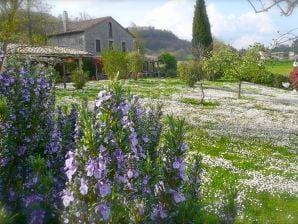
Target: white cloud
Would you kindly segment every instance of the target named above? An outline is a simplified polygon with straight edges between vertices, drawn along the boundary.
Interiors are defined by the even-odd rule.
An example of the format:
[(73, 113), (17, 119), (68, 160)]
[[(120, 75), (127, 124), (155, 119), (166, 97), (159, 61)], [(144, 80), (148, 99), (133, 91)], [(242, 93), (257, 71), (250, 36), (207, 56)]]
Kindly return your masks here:
[[(213, 35), (227, 42), (237, 48), (244, 48), (257, 41), (261, 42), (265, 40), (268, 35), (270, 35), (277, 30), (274, 25), (272, 20), (270, 18), (268, 13), (256, 14), (252, 11), (239, 15), (234, 14), (236, 13), (224, 14), (213, 2), (207, 6), (207, 10)], [(160, 29), (165, 29), (170, 30), (178, 36), (183, 39), (191, 40), (192, 36), (192, 26), (194, 10), (193, 2), (186, 0), (177, 0), (173, 1), (169, 1), (158, 7), (147, 12), (144, 18), (138, 25), (150, 25)]]
[(161, 6), (154, 9), (146, 13), (144, 19), (137, 24), (140, 25), (148, 25), (153, 26), (160, 29), (165, 29), (170, 30), (181, 38), (190, 40), (192, 35), (192, 26), (193, 14), (194, 8), (191, 2), (186, 0), (177, 0), (175, 1), (169, 1)]

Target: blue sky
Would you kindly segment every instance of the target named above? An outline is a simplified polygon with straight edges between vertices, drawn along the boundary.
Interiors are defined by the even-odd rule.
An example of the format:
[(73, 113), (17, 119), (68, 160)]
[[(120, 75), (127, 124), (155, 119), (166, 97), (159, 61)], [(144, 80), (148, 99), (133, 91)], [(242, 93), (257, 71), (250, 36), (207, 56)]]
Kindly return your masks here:
[[(129, 26), (132, 22), (140, 26), (153, 26), (157, 28), (170, 30), (178, 36), (183, 39), (191, 40), (192, 30), (192, 21), (193, 17), (195, 0), (100, 0), (46, 0), (51, 7), (51, 13), (57, 16), (66, 10), (71, 18), (77, 17), (82, 13), (86, 13), (92, 17), (112, 16), (125, 27)], [(278, 10), (274, 9), (266, 13), (256, 14), (253, 9), (249, 4), (247, 0), (205, 0), (213, 35), (227, 43), (228, 43), (239, 49), (247, 47), (255, 42), (261, 42), (268, 46), (272, 42), (272, 38), (277, 38), (277, 31), (285, 32), (298, 26), (298, 8), (290, 17), (281, 16)]]

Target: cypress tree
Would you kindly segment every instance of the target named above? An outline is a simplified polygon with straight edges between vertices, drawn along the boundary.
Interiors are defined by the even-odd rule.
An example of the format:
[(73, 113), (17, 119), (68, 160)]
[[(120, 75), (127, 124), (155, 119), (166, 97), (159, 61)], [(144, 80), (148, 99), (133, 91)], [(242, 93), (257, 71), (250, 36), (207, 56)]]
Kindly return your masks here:
[(193, 54), (197, 60), (201, 60), (206, 56), (208, 52), (212, 50), (213, 43), (209, 20), (208, 17), (206, 10), (205, 1), (203, 0), (198, 0), (196, 1), (195, 12), (193, 22), (193, 37), (192, 42)]

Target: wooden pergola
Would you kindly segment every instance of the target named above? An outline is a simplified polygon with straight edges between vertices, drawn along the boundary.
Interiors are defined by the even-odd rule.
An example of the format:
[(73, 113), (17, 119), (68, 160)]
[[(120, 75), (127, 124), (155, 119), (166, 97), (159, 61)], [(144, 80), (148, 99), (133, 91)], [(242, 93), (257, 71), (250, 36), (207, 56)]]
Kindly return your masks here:
[(94, 57), (90, 53), (83, 51), (69, 48), (53, 46), (35, 46), (15, 44), (9, 44), (7, 47), (7, 51), (6, 58), (12, 55), (16, 55), (19, 57), (24, 57), (32, 61), (36, 61), (41, 63), (50, 64), (54, 66), (57, 64), (62, 64), (63, 68), (63, 78), (64, 88), (66, 88), (66, 63), (73, 60), (77, 61), (78, 66), (81, 70), (83, 63), (83, 58), (87, 58)]
[(145, 55), (145, 60), (143, 66), (143, 72), (145, 75), (146, 76), (150, 76), (155, 75), (159, 76), (160, 72), (160, 63), (158, 59), (158, 57), (150, 55)]

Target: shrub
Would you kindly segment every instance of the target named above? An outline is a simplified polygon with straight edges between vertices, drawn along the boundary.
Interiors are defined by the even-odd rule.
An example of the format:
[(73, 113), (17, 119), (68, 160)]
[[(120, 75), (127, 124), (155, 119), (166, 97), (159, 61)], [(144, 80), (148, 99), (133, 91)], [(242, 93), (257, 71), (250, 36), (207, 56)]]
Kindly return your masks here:
[(193, 87), (197, 81), (202, 79), (202, 64), (195, 61), (191, 61), (189, 62), (182, 62), (178, 64), (178, 68), (177, 69), (179, 78), (185, 82), (189, 87)]
[(88, 80), (89, 75), (87, 74), (89, 73), (82, 71), (84, 70), (74, 70), (72, 73), (72, 80), (74, 83), (75, 88), (78, 89), (82, 89), (85, 85)]
[(108, 50), (104, 50), (102, 54), (104, 66), (103, 67), (104, 74), (105, 72), (108, 77), (108, 78), (112, 80), (117, 76), (117, 75), (119, 71), (119, 78), (122, 79), (126, 79), (128, 76), (128, 65), (127, 60), (126, 53), (113, 48), (113, 49)]
[(294, 89), (298, 90), (298, 69), (296, 66), (296, 69), (295, 67), (291, 73), (289, 78)]
[(159, 61), (163, 64), (164, 64), (166, 70), (171, 69), (176, 69), (177, 67), (177, 61), (175, 57), (171, 54), (166, 52), (167, 53), (162, 53), (158, 58)]
[[(168, 126), (161, 138), (162, 125), (160, 107), (144, 109), (136, 96), (132, 96), (124, 90), (119, 82), (115, 82), (104, 90), (100, 92), (95, 103), (95, 111), (91, 112), (84, 108), (80, 110), (77, 126), (76, 141), (76, 149), (68, 151), (65, 163), (65, 170), (68, 179), (62, 197), (65, 208), (62, 216), (63, 222), (74, 223), (94, 223), (98, 222), (125, 223), (155, 223), (160, 222), (173, 223), (177, 217), (181, 208), (186, 200), (196, 200), (196, 195), (189, 196), (193, 186), (198, 187), (194, 179), (188, 177), (184, 155), (189, 146), (184, 142), (185, 132), (185, 125), (183, 120), (176, 120), (169, 116), (166, 122)], [(193, 221), (194, 216), (184, 221)]]
[(90, 79), (88, 80), (93, 79), (97, 77), (94, 77), (96, 73), (96, 66), (94, 62), (94, 59), (92, 58), (83, 58), (83, 66), (82, 68), (84, 72), (88, 74), (88, 79)]
[(6, 119), (4, 132), (1, 136), (0, 147), (0, 188), (0, 199), (4, 201), (6, 209), (16, 215), (16, 223), (54, 223), (58, 220), (57, 209), (60, 205), (59, 194), (64, 185), (64, 179), (61, 171), (64, 154), (60, 145), (60, 136), (55, 122), (54, 111), (54, 90), (53, 75), (51, 71), (39, 66), (33, 66), (25, 64), (21, 64), (13, 58), (8, 63), (8, 70), (0, 75), (0, 95), (4, 96), (8, 109), (9, 113)]
[(144, 57), (139, 51), (132, 51), (134, 52), (130, 52), (127, 56), (128, 64), (128, 69), (134, 79), (137, 79), (138, 77), (138, 73), (142, 72), (143, 69)]
[(175, 57), (169, 53), (162, 53), (158, 58), (158, 60), (162, 63), (164, 67), (161, 68), (162, 73), (163, 73), (168, 77), (176, 77), (177, 75), (177, 61)]

